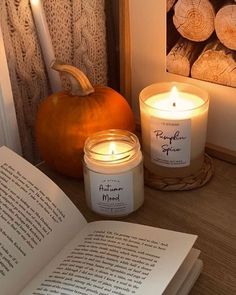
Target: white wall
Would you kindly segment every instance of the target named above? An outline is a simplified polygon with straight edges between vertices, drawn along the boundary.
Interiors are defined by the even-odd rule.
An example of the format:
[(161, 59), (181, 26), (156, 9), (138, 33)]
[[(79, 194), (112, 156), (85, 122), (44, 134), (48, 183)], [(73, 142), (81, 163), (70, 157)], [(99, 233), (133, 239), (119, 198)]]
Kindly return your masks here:
[(129, 0), (130, 6), (131, 45), (132, 85), (132, 98), (133, 108), (137, 118), (139, 118), (139, 105), (138, 101), (140, 91), (145, 87), (151, 84), (162, 81), (173, 81), (186, 82), (194, 84), (204, 88), (209, 92), (210, 98), (210, 103), (208, 125), (208, 131), (207, 142), (236, 152), (236, 89), (232, 87), (228, 87), (184, 77), (172, 74), (166, 73), (166, 59), (165, 54), (166, 50), (166, 29), (165, 25), (166, 19), (166, 0)]

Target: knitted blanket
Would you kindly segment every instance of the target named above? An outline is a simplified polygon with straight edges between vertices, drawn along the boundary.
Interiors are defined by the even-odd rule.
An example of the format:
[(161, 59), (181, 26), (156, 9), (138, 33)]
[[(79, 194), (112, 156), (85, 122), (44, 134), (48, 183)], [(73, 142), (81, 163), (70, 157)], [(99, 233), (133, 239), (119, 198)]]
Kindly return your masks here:
[[(34, 127), (35, 117), (40, 100), (49, 95), (51, 91), (41, 50), (35, 27), (30, 5), (29, 0), (0, 0), (0, 24), (2, 28), (11, 81), (14, 100), (22, 148), (24, 157), (33, 163), (37, 163), (39, 159), (34, 137)], [(92, 84), (107, 84), (106, 30), (105, 25), (104, 0), (42, 0), (56, 58), (80, 68), (88, 77)]]

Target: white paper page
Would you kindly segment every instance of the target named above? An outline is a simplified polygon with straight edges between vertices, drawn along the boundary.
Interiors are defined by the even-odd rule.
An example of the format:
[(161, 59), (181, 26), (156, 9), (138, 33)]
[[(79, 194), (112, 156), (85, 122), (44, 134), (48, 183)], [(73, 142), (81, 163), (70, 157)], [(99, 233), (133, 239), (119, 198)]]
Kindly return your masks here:
[(196, 236), (130, 223), (111, 221), (102, 221), (98, 222), (89, 223), (71, 243), (42, 271), (20, 295), (47, 295), (62, 294), (66, 295), (75, 294), (81, 294), (92, 295), (96, 294), (105, 295), (116, 294), (125, 295), (132, 294), (141, 295), (145, 294), (152, 295), (157, 295), (162, 293), (170, 281), (173, 277), (192, 247), (196, 239)]
[(177, 295), (185, 295), (189, 294), (189, 293), (199, 276), (203, 268), (203, 263), (201, 259), (197, 259), (189, 273), (186, 279), (176, 294)]
[(35, 167), (6, 147), (0, 147), (0, 254), (1, 258), (0, 271), (0, 291), (1, 295), (12, 295), (17, 294), (32, 277), (59, 252), (62, 247), (72, 239), (75, 235), (87, 222), (62, 190), (47, 177)]
[(164, 295), (173, 295), (177, 293), (177, 292), (183, 284), (192, 268), (193, 268), (194, 264), (198, 258), (200, 254), (200, 251), (196, 249), (192, 248), (182, 264), (178, 270), (174, 277), (169, 284), (163, 294)]

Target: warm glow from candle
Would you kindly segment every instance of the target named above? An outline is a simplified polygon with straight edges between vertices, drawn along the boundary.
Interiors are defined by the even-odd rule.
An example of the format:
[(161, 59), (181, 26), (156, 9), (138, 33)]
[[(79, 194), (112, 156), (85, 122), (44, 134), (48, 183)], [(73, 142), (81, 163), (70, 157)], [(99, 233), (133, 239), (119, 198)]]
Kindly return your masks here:
[(180, 112), (178, 115), (179, 110), (181, 112), (188, 112), (187, 116), (191, 117), (191, 115), (194, 115), (193, 110), (204, 104), (204, 100), (197, 96), (189, 93), (183, 92), (178, 91), (176, 87), (174, 86), (171, 90), (170, 92), (166, 92), (149, 97), (145, 102), (148, 105), (154, 109), (149, 111), (154, 113), (156, 113), (155, 109), (164, 111), (168, 112), (170, 116), (174, 116), (177, 117), (182, 116)]
[(131, 146), (129, 143), (123, 142), (119, 142), (121, 141), (116, 142), (110, 141), (112, 142), (104, 142), (97, 145), (92, 148), (93, 152), (96, 153), (95, 156), (96, 160), (105, 161), (103, 162), (118, 161), (122, 161), (126, 158), (130, 156), (132, 153), (130, 153)]

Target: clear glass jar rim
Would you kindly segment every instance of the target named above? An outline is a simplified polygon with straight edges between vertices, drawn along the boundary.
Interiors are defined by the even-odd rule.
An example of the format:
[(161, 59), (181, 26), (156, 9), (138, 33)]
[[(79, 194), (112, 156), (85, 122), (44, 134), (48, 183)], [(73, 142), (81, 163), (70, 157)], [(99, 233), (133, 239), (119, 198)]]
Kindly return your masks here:
[[(177, 86), (178, 87), (178, 91), (185, 93), (187, 93), (199, 96), (203, 101), (203, 103), (198, 106), (184, 110), (176, 110), (177, 113), (182, 113), (196, 110), (197, 109), (204, 107), (209, 104), (209, 95), (206, 90), (192, 84), (175, 82), (158, 82), (160, 83), (155, 83), (148, 86), (143, 89), (140, 93), (139, 97), (141, 102), (147, 107), (154, 110), (157, 110), (169, 113), (171, 113), (174, 111), (167, 109), (163, 108), (159, 108), (152, 106), (147, 103), (146, 102), (147, 99), (155, 95), (161, 94), (164, 93), (169, 92), (173, 86)], [(194, 93), (194, 90), (198, 92), (201, 92), (202, 96), (198, 95), (199, 94)], [(152, 89), (153, 93), (148, 95), (147, 96), (146, 92), (150, 91), (150, 93)], [(162, 89), (162, 92), (157, 92), (157, 90), (161, 91), (161, 88), (166, 88), (164, 89), (166, 90)], [(179, 89), (179, 87), (183, 88), (185, 89)], [(153, 91), (156, 90), (156, 92)]]
[[(98, 132), (87, 138), (85, 142), (84, 149), (85, 156), (97, 162), (104, 162), (108, 164), (127, 159), (127, 160), (135, 157), (137, 152), (140, 151), (140, 144), (138, 139), (136, 135), (127, 130), (115, 129), (109, 129), (102, 131)], [(92, 148), (104, 142), (115, 142), (117, 141), (126, 143), (131, 146), (126, 151), (122, 152), (116, 152), (116, 158), (112, 160), (110, 159), (111, 155), (110, 153), (102, 153), (92, 150)], [(102, 155), (102, 159), (98, 157)], [(106, 160), (106, 156), (108, 160), (109, 158), (109, 162)]]

